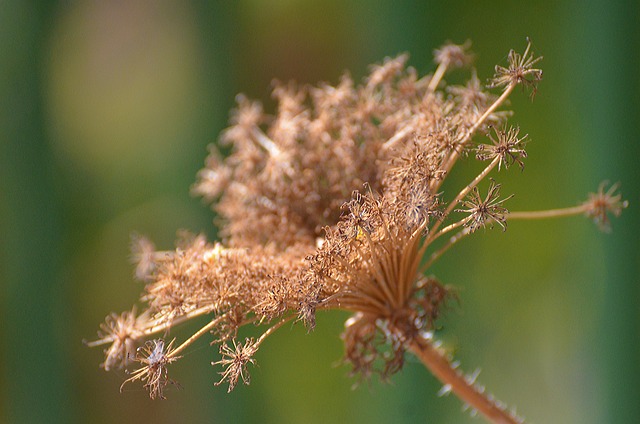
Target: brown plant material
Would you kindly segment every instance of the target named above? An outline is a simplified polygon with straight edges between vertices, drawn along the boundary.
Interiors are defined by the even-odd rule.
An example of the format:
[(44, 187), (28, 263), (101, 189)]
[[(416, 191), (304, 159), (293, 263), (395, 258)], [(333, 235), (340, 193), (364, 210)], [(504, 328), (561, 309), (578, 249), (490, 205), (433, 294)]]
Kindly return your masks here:
[[(169, 381), (166, 367), (179, 358), (177, 354), (205, 334), (212, 333), (222, 358), (211, 364), (224, 367), (219, 383), (228, 382), (230, 391), (240, 382), (250, 384), (248, 365), (255, 363), (254, 355), (264, 340), (285, 322), (301, 321), (312, 331), (317, 310), (338, 309), (352, 312), (344, 329), (345, 359), (355, 374), (365, 378), (378, 373), (385, 380), (403, 367), (406, 351), (412, 351), (444, 385), (491, 421), (512, 423), (520, 420), (451, 365), (449, 356), (432, 338), (447, 301), (453, 297), (451, 289), (424, 273), (445, 252), (476, 229), (497, 223), (504, 230), (509, 218), (535, 218), (585, 214), (607, 228), (607, 212), (617, 216), (626, 205), (615, 192), (617, 185), (606, 191), (603, 186), (581, 206), (559, 210), (510, 214), (499, 195), (500, 185), (492, 181), (484, 198), (479, 187), (493, 170), (508, 169), (514, 162), (522, 169), (526, 137), (505, 124), (510, 112), (499, 109), (518, 84), (534, 92), (542, 75), (528, 43), (523, 55), (510, 51), (508, 68), (498, 66), (491, 86), (504, 88), (499, 95), (486, 91), (473, 69), (467, 85), (448, 87), (444, 78), (451, 68), (469, 65), (468, 43), (461, 46), (449, 44), (436, 51), (437, 68), (433, 75), (418, 77), (415, 69), (406, 66), (406, 54), (372, 67), (370, 75), (359, 86), (346, 74), (335, 87), (327, 84), (311, 87), (276, 83), (272, 93), (279, 107), (275, 116), (266, 116), (260, 104), (240, 95), (229, 126), (219, 141), (229, 146), (230, 154), (223, 159), (213, 147), (192, 191), (211, 202), (221, 222), (221, 241), (210, 243), (201, 235), (181, 235), (174, 252), (155, 252), (152, 243), (138, 237), (135, 250), (138, 278), (147, 282), (142, 298), (145, 312), (109, 316), (93, 346), (110, 343), (103, 368), (126, 366), (132, 359), (142, 364), (125, 383), (141, 380), (152, 398), (161, 397)], [(440, 189), (453, 166), (471, 150), (486, 167), (454, 196)], [(148, 337), (204, 314), (212, 319), (175, 349), (155, 339), (136, 351), (134, 347)], [(249, 323), (267, 328), (261, 337), (238, 342), (242, 328)], [(488, 144), (474, 141), (476, 133), (487, 133), (494, 128)], [(448, 240), (433, 244), (449, 233)]]
[(167, 370), (166, 366), (180, 358), (172, 354), (172, 349), (173, 341), (166, 347), (163, 339), (155, 339), (146, 342), (144, 346), (138, 349), (135, 357), (135, 361), (143, 365), (133, 372), (131, 377), (124, 381), (121, 387), (121, 392), (127, 383), (139, 380), (145, 382), (144, 387), (148, 390), (151, 399), (159, 398), (164, 399), (163, 390), (170, 383), (175, 383), (167, 377)]

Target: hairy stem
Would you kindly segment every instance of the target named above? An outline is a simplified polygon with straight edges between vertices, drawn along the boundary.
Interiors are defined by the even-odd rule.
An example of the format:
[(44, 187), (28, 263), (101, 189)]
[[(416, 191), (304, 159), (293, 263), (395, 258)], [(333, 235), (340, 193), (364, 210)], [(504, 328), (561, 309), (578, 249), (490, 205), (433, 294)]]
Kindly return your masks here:
[(431, 341), (421, 336), (417, 336), (409, 342), (408, 347), (421, 361), (430, 371), (439, 380), (459, 398), (484, 416), (490, 422), (496, 424), (515, 424), (522, 423), (522, 420), (511, 414), (506, 409), (484, 392), (484, 389), (477, 387), (474, 383), (473, 378), (468, 378), (460, 371), (453, 367), (446, 355), (434, 346)]

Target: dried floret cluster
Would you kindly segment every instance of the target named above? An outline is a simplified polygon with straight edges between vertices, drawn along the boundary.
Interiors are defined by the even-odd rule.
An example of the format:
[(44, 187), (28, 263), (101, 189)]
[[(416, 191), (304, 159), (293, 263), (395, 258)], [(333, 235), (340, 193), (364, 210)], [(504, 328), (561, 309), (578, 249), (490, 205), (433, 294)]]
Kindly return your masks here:
[[(212, 202), (220, 221), (221, 242), (209, 243), (203, 235), (181, 237), (174, 251), (157, 251), (144, 237), (136, 240), (137, 277), (147, 283), (141, 301), (145, 305), (141, 315), (134, 311), (109, 315), (94, 345), (112, 343), (106, 351), (105, 369), (141, 364), (124, 383), (142, 380), (152, 398), (163, 397), (163, 390), (171, 381), (167, 376), (167, 366), (179, 358), (178, 354), (201, 336), (212, 333), (222, 358), (211, 363), (223, 366), (219, 383), (228, 382), (230, 391), (240, 381), (249, 382), (248, 368), (263, 341), (286, 321), (302, 321), (311, 331), (318, 310), (339, 309), (352, 312), (344, 330), (345, 358), (356, 374), (366, 377), (378, 372), (384, 379), (401, 369), (407, 349), (411, 351), (453, 392), (493, 422), (516, 422), (520, 421), (452, 365), (449, 355), (433, 339), (434, 326), (451, 294), (451, 289), (425, 274), (430, 265), (458, 241), (480, 228), (498, 226), (505, 230), (509, 219), (531, 219), (584, 213), (606, 226), (608, 212), (618, 215), (626, 204), (616, 192), (603, 186), (580, 206), (548, 211), (509, 213), (505, 205), (510, 196), (500, 198), (500, 185), (491, 179), (486, 195), (480, 186), (490, 173), (508, 169), (513, 164), (524, 167), (526, 136), (507, 124), (508, 112), (500, 109), (516, 86), (521, 85), (534, 94), (543, 72), (536, 67), (541, 58), (533, 55), (529, 43), (522, 55), (511, 50), (506, 67), (499, 66), (486, 89), (473, 71), (465, 86), (447, 85), (444, 78), (450, 69), (471, 65), (468, 45), (448, 44), (435, 52), (436, 71), (421, 78), (402, 55), (375, 66), (360, 86), (345, 74), (337, 86), (323, 84), (313, 87), (276, 83), (272, 93), (278, 105), (274, 117), (264, 113), (260, 104), (239, 95), (230, 124), (219, 141), (231, 151), (224, 159), (213, 146), (193, 191)], [(456, 194), (445, 193), (440, 189), (451, 168), (465, 155), (486, 163), (485, 168)], [(143, 342), (155, 333), (165, 336), (179, 323), (206, 314), (212, 319), (177, 347), (158, 338)], [(240, 337), (239, 330), (246, 324), (264, 326), (265, 332), (258, 339)], [(488, 90), (497, 87), (503, 90), (496, 95)]]

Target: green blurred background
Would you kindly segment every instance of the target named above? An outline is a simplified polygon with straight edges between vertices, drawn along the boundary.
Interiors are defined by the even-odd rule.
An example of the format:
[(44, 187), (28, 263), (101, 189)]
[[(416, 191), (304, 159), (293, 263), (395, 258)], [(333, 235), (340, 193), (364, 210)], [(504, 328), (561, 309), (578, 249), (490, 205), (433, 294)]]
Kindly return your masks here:
[[(472, 40), (479, 76), (486, 81), (511, 48), (522, 50), (529, 35), (546, 74), (534, 103), (519, 91), (512, 95), (513, 119), (531, 139), (526, 169), (497, 175), (507, 193), (517, 193), (508, 205), (513, 211), (575, 205), (604, 180), (620, 181), (630, 206), (607, 235), (583, 218), (541, 222), (513, 222), (506, 233), (488, 231), (458, 245), (433, 270), (441, 280), (460, 288), (461, 305), (447, 313), (440, 336), (469, 372), (481, 367), (480, 383), (535, 423), (640, 423), (639, 165), (640, 149), (640, 7), (637, 1), (376, 1), (245, 0), (232, 2), (118, 1), (37, 2), (5, 0), (0, 3), (0, 242), (1, 248), (0, 423), (233, 422), (278, 423), (474, 422), (454, 397), (437, 398), (438, 384), (414, 358), (388, 385), (373, 381), (354, 390), (345, 366), (336, 366), (342, 354), (340, 335), (344, 314), (320, 314), (316, 331), (308, 335), (302, 326), (282, 329), (258, 352), (252, 383), (227, 394), (225, 387), (213, 387), (217, 370), (208, 365), (218, 354), (204, 341), (194, 346), (171, 370), (184, 389), (169, 391), (167, 401), (151, 401), (138, 384), (118, 389), (126, 374), (101, 371), (102, 349), (85, 349), (80, 340), (92, 337), (108, 312), (129, 309), (143, 288), (133, 280), (129, 256), (129, 235), (134, 231), (149, 235), (160, 248), (171, 248), (178, 228), (215, 236), (211, 211), (188, 191), (204, 161), (207, 147), (225, 126), (237, 92), (270, 104), (271, 79), (335, 83), (346, 69), (359, 80), (373, 62), (408, 50), (411, 62), (422, 74), (433, 71), (432, 51), (447, 40)], [(455, 182), (462, 185), (476, 168), (462, 165)], [(173, 333), (185, 336), (189, 327)]]

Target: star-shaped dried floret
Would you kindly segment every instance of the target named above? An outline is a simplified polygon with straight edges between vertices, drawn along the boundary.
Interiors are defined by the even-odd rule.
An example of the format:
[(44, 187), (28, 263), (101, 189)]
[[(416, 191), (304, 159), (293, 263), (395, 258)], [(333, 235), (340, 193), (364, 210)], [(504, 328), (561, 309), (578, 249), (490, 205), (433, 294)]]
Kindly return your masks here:
[(456, 209), (457, 212), (463, 212), (471, 214), (466, 219), (465, 226), (468, 227), (470, 232), (475, 232), (478, 228), (488, 226), (491, 228), (494, 221), (501, 226), (503, 230), (506, 230), (506, 216), (509, 212), (502, 204), (513, 196), (512, 195), (500, 200), (499, 199), (501, 185), (492, 180), (487, 195), (483, 200), (480, 194), (478, 188), (474, 187), (466, 200), (462, 201), (462, 205), (468, 209)]
[(490, 88), (520, 84), (532, 88), (531, 96), (533, 97), (537, 90), (537, 84), (542, 78), (542, 70), (532, 67), (541, 60), (543, 56), (535, 57), (531, 51), (531, 41), (529, 40), (525, 52), (521, 55), (514, 50), (510, 50), (508, 57), (509, 64), (507, 68), (497, 65), (495, 68), (496, 73), (490, 83)]
[(499, 157), (498, 169), (499, 171), (503, 165), (506, 169), (514, 163), (517, 163), (521, 169), (524, 169), (524, 164), (521, 159), (528, 157), (523, 147), (527, 140), (527, 134), (520, 138), (518, 136), (520, 129), (517, 127), (510, 127), (512, 128), (502, 130), (494, 129), (496, 137), (495, 139), (491, 134), (487, 134), (493, 144), (482, 144), (477, 147), (476, 152), (476, 158), (479, 160), (492, 160)]
[(256, 364), (253, 356), (257, 350), (257, 345), (253, 339), (247, 338), (244, 344), (238, 343), (233, 339), (233, 348), (226, 344), (221, 345), (220, 352), (223, 358), (216, 362), (212, 362), (212, 365), (221, 365), (227, 368), (220, 373), (222, 379), (215, 384), (219, 385), (228, 380), (229, 385), (228, 392), (233, 390), (241, 377), (244, 384), (248, 385), (250, 382), (250, 375), (247, 368), (248, 363)]

